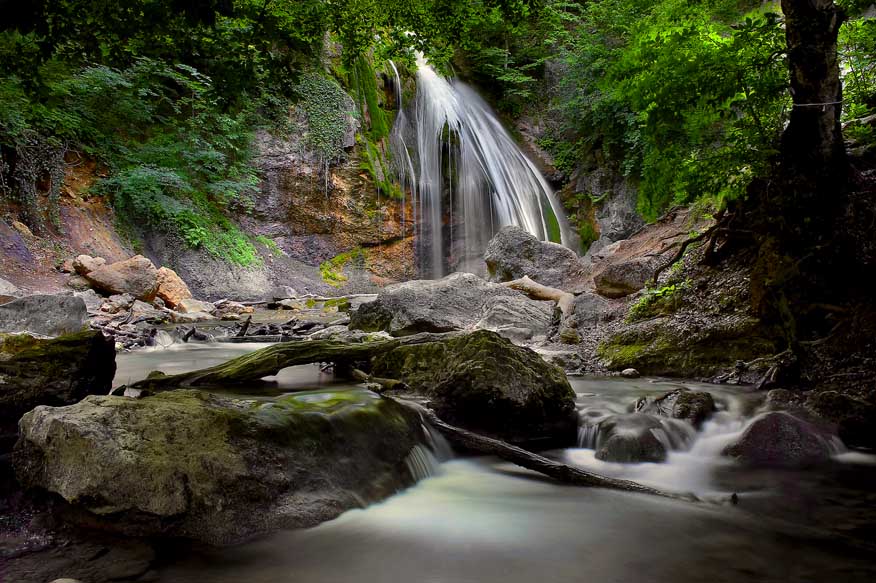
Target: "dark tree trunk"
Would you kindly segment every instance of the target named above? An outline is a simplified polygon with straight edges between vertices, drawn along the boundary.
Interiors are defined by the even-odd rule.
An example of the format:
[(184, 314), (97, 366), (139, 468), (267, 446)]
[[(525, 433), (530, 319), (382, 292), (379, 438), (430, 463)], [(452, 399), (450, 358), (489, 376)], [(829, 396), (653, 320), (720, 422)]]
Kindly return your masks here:
[(811, 308), (837, 296), (837, 273), (848, 258), (839, 257), (835, 230), (846, 203), (848, 191), (848, 167), (841, 129), (842, 93), (837, 51), (837, 36), (845, 14), (830, 0), (782, 0), (787, 42), (791, 92), (793, 103), (789, 124), (782, 137), (779, 163), (773, 176), (753, 183), (750, 190), (753, 213), (747, 216), (753, 231), (758, 233), (758, 258), (753, 270), (751, 285), (754, 307), (767, 325), (776, 325), (792, 348), (803, 337), (825, 325), (824, 315)]
[(789, 124), (782, 138), (782, 161), (785, 171), (809, 179), (817, 191), (836, 185), (835, 180), (845, 178), (845, 153), (840, 123), (842, 104), (842, 87), (840, 79), (837, 51), (837, 36), (845, 15), (831, 0), (782, 0), (781, 4), (785, 17), (791, 92), (793, 103)]

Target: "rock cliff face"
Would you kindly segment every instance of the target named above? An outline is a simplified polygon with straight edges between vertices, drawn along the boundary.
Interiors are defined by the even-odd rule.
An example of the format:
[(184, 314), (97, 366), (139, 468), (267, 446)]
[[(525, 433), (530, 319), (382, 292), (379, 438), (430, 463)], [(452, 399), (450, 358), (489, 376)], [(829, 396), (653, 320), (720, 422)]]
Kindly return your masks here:
[[(263, 264), (241, 268), (186, 244), (180, 237), (150, 230), (137, 233), (143, 247), (136, 249), (157, 265), (169, 266), (186, 282), (196, 296), (208, 298), (263, 299), (278, 285), (290, 286), (303, 293), (332, 294), (336, 288), (349, 292), (370, 290), (389, 282), (405, 280), (415, 276), (412, 213), (411, 207), (381, 191), (372, 175), (362, 169), (365, 146), (357, 143), (355, 126), (350, 126), (350, 143), (343, 159), (326, 167), (298, 134), (282, 138), (261, 131), (254, 140), (256, 155), (253, 162), (262, 180), (252, 208), (231, 217), (255, 245)], [(87, 189), (100, 177), (95, 165), (70, 166), (62, 189), (61, 212), (63, 227), (56, 235), (36, 236), (20, 223), (0, 221), (0, 275), (24, 291), (64, 291), (67, 277), (61, 270), (62, 260), (82, 254), (101, 256), (109, 262), (122, 261), (136, 254), (134, 247), (119, 230), (112, 209), (99, 197), (86, 198)]]

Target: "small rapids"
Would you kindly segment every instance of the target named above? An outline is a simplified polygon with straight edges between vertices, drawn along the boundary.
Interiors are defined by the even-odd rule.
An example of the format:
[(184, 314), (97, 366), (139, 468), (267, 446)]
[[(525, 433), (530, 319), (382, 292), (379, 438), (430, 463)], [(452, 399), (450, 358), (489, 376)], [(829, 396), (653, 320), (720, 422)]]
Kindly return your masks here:
[(426, 443), (422, 445), (415, 445), (404, 461), (415, 482), (439, 475), (441, 471), (441, 464), (452, 459), (453, 453), (449, 444), (442, 435), (424, 423), (422, 428)]
[[(606, 475), (635, 480), (669, 490), (695, 492), (710, 503), (696, 504), (594, 488), (570, 487), (494, 458), (453, 459), (441, 435), (424, 426), (422, 443), (411, 450), (404, 465), (416, 484), (382, 502), (348, 512), (315, 528), (277, 532), (241, 546), (219, 549), (182, 547), (168, 551), (151, 579), (161, 583), (288, 583), (431, 582), (494, 583), (567, 583), (571, 581), (619, 581), (639, 583), (738, 583), (744, 581), (819, 581), (868, 582), (876, 580), (876, 562), (870, 548), (876, 545), (876, 455), (837, 450), (836, 463), (824, 468), (798, 469), (746, 468), (720, 454), (742, 432), (756, 414), (760, 397), (746, 388), (680, 383), (691, 389), (711, 392), (720, 409), (688, 440), (673, 426), (664, 429), (670, 450), (666, 463), (610, 463), (595, 459), (599, 422), (610, 415), (627, 413), (632, 402), (680, 387), (679, 383), (638, 380), (572, 378), (582, 419), (579, 447), (545, 453), (549, 456)], [(119, 376), (140, 378), (153, 369), (192, 370), (245, 352), (255, 347), (212, 345), (209, 349), (192, 346), (119, 355)], [(303, 366), (285, 370), (277, 378), (285, 391), (326, 387), (317, 367)], [(727, 493), (739, 493), (739, 505), (726, 504)], [(864, 542), (863, 546), (844, 543), (849, 534)]]

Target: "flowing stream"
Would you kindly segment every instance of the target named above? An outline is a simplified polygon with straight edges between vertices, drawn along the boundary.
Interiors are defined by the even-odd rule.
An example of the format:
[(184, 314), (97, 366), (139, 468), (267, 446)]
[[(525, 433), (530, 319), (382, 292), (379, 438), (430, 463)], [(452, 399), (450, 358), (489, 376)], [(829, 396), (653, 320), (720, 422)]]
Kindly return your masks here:
[(449, 80), (439, 74), (420, 57), (417, 73), (417, 93), (412, 118), (407, 114), (401, 102), (401, 84), (394, 64), (399, 112), (391, 136), (392, 149), (403, 190), (410, 190), (416, 222), (420, 227), (416, 237), (422, 274), (435, 278), (443, 277), (448, 271), (475, 271), (481, 269), (484, 249), (497, 230), (506, 225), (518, 225), (541, 240), (554, 240), (568, 246), (573, 246), (573, 239), (563, 210), (549, 185), (533, 162), (521, 151), (488, 104), (470, 87), (457, 79)]
[[(345, 513), (337, 519), (308, 530), (280, 532), (238, 547), (215, 549), (175, 544), (162, 551), (157, 582), (344, 583), (348, 582), (511, 583), (595, 581), (606, 582), (876, 581), (876, 456), (860, 453), (839, 453), (829, 466), (804, 470), (747, 469), (719, 455), (722, 447), (745, 427), (758, 407), (758, 396), (749, 389), (643, 379), (571, 378), (583, 424), (607, 414), (625, 412), (638, 397), (660, 394), (679, 386), (711, 392), (720, 409), (680, 450), (671, 452), (666, 463), (617, 464), (598, 461), (588, 446), (554, 451), (545, 455), (601, 473), (634, 480), (672, 490), (694, 492), (710, 502), (691, 504), (648, 496), (560, 485), (542, 476), (492, 458), (452, 459), (437, 466), (431, 448), (413, 453), (407, 464), (422, 481), (378, 505)], [(156, 368), (172, 373), (201, 368), (253, 350), (260, 345), (178, 345), (119, 356), (118, 383), (140, 378)], [(314, 365), (287, 368), (277, 376), (276, 394), (301, 390), (340, 390), (353, 386), (336, 382)], [(739, 505), (727, 503), (731, 493), (739, 494)], [(585, 430), (581, 444), (589, 445)]]

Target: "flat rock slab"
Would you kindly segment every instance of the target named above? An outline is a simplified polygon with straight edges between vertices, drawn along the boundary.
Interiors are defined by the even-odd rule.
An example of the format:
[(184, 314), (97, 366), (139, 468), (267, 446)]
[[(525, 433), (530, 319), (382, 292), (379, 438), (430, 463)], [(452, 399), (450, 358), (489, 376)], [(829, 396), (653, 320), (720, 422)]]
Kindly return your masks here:
[(17, 299), (0, 306), (0, 332), (9, 334), (26, 333), (52, 337), (80, 332), (84, 328), (87, 317), (86, 303), (79, 297), (56, 295), (34, 295)]
[(552, 310), (552, 304), (529, 299), (519, 292), (504, 286), (486, 281), (470, 273), (456, 273), (439, 280), (416, 280), (388, 286), (372, 302), (363, 304), (351, 315), (351, 328), (372, 332), (385, 331), (394, 336), (405, 336), (425, 332), (439, 333), (474, 329), (480, 327), (495, 329), (506, 327), (529, 329), (532, 335), (544, 333), (544, 324), (550, 320), (546, 315)]

